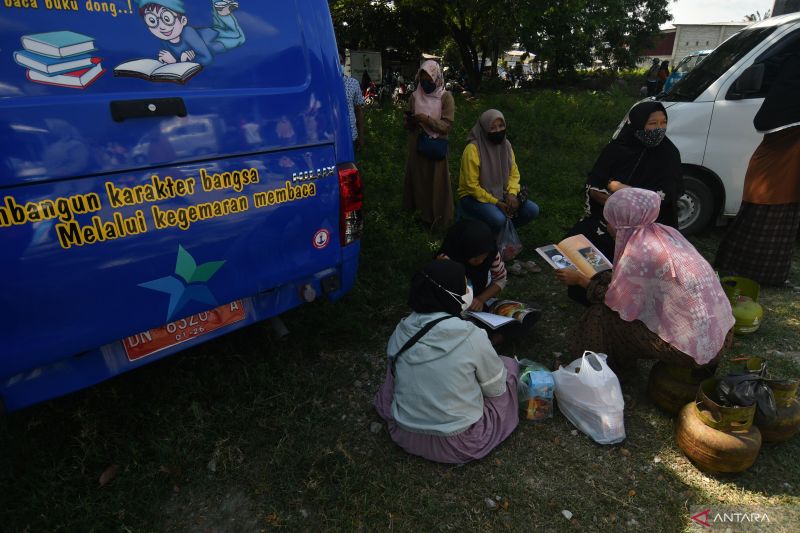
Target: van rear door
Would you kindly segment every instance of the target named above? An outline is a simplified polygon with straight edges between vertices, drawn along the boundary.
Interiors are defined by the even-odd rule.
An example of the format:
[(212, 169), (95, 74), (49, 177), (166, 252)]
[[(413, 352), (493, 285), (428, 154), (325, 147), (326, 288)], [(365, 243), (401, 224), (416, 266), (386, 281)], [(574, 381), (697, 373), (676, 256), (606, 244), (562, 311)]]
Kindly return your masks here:
[(267, 291), (341, 263), (336, 145), (349, 145), (349, 131), (327, 7), (321, 0), (274, 2), (154, 2), (61, 2), (65, 8), (4, 8), (0, 37), (0, 169), (0, 238), (3, 242), (0, 296), (3, 309), (12, 310), (0, 323), (0, 336), (7, 344), (0, 354), (0, 379), (221, 304)]

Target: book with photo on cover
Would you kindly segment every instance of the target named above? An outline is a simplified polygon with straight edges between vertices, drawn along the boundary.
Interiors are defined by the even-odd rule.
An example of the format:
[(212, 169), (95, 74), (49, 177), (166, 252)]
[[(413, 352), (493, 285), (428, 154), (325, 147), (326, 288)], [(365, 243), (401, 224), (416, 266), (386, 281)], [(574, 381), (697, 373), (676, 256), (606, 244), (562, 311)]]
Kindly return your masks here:
[(522, 323), (527, 316), (535, 311), (524, 304), (520, 302), (511, 300), (488, 300), (487, 304), (489, 312), (465, 311), (465, 316), (474, 318), (485, 324), (492, 329), (496, 329), (502, 326), (515, 321)]
[(546, 261), (549, 265), (556, 269), (571, 269), (578, 270), (590, 278), (598, 273), (612, 268), (612, 263), (583, 235), (576, 235), (560, 241), (557, 245), (549, 245), (535, 249)]
[(200, 64), (192, 62), (164, 63), (151, 59), (139, 59), (126, 62), (119, 65), (114, 68), (114, 76), (119, 77), (133, 77), (145, 79), (151, 81), (164, 82), (185, 83), (203, 69)]

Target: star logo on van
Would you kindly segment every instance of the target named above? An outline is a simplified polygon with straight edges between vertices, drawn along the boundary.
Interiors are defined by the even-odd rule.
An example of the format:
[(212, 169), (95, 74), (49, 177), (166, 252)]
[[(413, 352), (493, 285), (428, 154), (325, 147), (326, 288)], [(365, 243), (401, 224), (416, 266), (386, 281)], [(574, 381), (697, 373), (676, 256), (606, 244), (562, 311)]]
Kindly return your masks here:
[(224, 261), (212, 261), (198, 265), (189, 252), (179, 245), (174, 275), (160, 278), (139, 284), (138, 286), (165, 293), (170, 296), (166, 322), (170, 322), (174, 316), (190, 302), (195, 301), (213, 306), (218, 306), (216, 299), (209, 289), (206, 284), (226, 262)]

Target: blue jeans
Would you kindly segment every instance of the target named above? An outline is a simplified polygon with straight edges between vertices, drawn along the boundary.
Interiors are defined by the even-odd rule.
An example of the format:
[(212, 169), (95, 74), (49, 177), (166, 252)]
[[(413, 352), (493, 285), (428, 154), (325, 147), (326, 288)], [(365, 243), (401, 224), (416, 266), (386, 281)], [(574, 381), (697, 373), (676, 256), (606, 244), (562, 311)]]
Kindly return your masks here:
[[(468, 216), (482, 221), (489, 225), (493, 232), (496, 234), (505, 226), (507, 216), (494, 204), (481, 202), (470, 196), (465, 196), (459, 200), (460, 206), (464, 214)], [(539, 216), (540, 210), (539, 206), (530, 200), (526, 200), (524, 204), (521, 205), (512, 221), (517, 228), (521, 227)]]

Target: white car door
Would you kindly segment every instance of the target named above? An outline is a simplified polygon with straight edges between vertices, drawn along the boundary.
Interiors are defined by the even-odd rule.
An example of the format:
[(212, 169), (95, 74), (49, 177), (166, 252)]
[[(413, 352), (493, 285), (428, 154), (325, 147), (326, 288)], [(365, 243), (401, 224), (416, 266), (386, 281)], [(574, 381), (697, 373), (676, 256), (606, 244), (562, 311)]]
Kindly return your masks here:
[(714, 104), (703, 166), (711, 170), (719, 176), (725, 187), (726, 195), (723, 215), (735, 215), (738, 211), (741, 203), (745, 176), (751, 156), (763, 138), (753, 125), (753, 119), (763, 103), (765, 95), (776, 73), (775, 69), (766, 69), (762, 91), (756, 94), (737, 97), (733, 88), (738, 78), (752, 64), (759, 63), (780, 62), (779, 57), (797, 50), (800, 46), (800, 25), (795, 24), (768, 40), (766, 50), (762, 50), (753, 60), (742, 63), (734, 74), (727, 79), (719, 90)]

